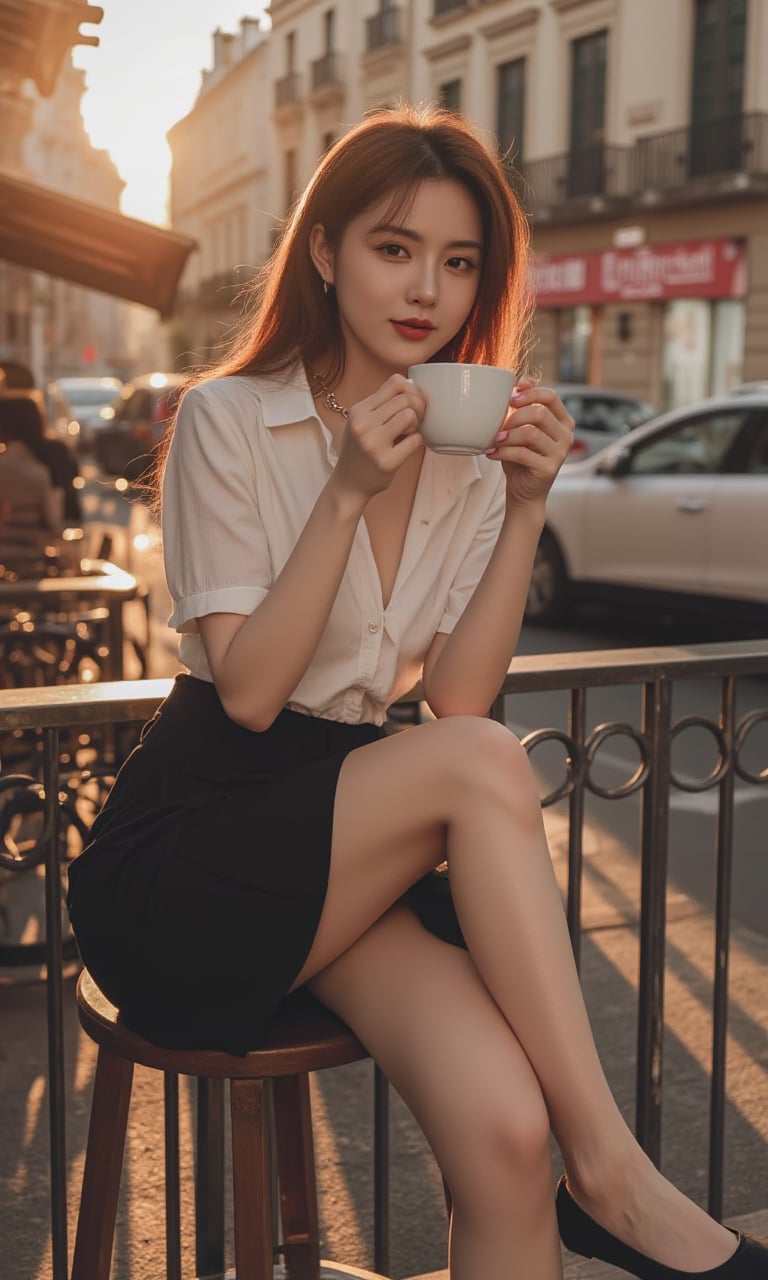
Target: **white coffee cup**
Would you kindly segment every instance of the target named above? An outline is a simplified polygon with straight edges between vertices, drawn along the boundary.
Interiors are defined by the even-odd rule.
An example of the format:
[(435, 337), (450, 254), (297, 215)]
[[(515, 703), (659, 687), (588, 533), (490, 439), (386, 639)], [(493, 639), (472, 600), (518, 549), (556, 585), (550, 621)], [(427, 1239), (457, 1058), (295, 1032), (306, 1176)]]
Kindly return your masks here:
[(427, 363), (410, 366), (407, 375), (423, 393), (428, 406), (420, 427), (420, 433), (426, 445), (436, 453), (482, 454), (493, 445), (496, 435), (504, 422), (515, 381), (515, 371), (493, 366), (452, 363)]

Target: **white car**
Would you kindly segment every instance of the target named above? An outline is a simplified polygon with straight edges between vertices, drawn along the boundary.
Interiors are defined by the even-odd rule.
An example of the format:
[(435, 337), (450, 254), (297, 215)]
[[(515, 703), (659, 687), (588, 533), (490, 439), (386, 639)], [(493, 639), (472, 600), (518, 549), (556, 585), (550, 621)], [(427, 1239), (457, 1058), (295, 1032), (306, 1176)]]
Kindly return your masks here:
[(113, 413), (110, 406), (116, 401), (124, 385), (120, 379), (109, 376), (73, 376), (60, 378), (48, 385), (46, 392), (49, 418), (57, 434), (66, 439), (78, 449), (86, 451), (92, 449), (97, 431), (112, 419)]
[(546, 522), (537, 553), (526, 608), (528, 622), (551, 623), (561, 620), (578, 600), (643, 600), (649, 603), (712, 607), (715, 602), (732, 612), (768, 619), (768, 392), (712, 399), (653, 419), (587, 460), (562, 469), (549, 496)]

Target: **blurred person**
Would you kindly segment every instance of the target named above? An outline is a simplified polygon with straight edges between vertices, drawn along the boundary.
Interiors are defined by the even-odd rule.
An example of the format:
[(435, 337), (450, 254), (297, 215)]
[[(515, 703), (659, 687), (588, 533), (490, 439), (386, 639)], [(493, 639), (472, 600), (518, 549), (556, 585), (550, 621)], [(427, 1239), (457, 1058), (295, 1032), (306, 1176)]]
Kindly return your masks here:
[[(453, 457), (426, 451), (419, 432), (426, 401), (406, 372), (415, 360), (519, 366), (528, 311), (529, 228), (499, 160), (459, 116), (434, 107), (373, 112), (324, 154), (264, 272), (232, 352), (186, 391), (177, 412), (162, 479), (164, 556), (184, 672), (119, 774), (83, 853), (70, 865), (68, 904), (83, 960), (128, 1024), (157, 1044), (245, 1052), (258, 1046), (269, 1016), (288, 992), (305, 985), (353, 1029), (418, 1118), (452, 1193), (449, 1252), (451, 1280), (557, 1280), (562, 1274), (559, 1228), (571, 1249), (607, 1258), (647, 1280), (699, 1276), (728, 1280), (768, 1277), (768, 1250), (720, 1225), (668, 1183), (638, 1146), (611, 1095), (591, 1034), (543, 825), (539, 795), (525, 751), (512, 732), (486, 718), (516, 647), (549, 490), (571, 446), (573, 423), (555, 392), (519, 374), (503, 427), (485, 456)], [(466, 949), (426, 929), (403, 896), (445, 860)], [(420, 679), (435, 720), (386, 736), (386, 708)], [(567, 1174), (553, 1198), (549, 1127), (560, 1145)]]
[(83, 517), (80, 493), (75, 483), (79, 478), (79, 468), (75, 452), (66, 441), (58, 438), (48, 431), (44, 415), (36, 401), (30, 397), (7, 395), (0, 397), (0, 429), (6, 424), (14, 424), (23, 432), (28, 447), (34, 455), (48, 470), (53, 487), (60, 491), (64, 523), (72, 525), (81, 525)]
[[(49, 469), (36, 455), (39, 410), (33, 401), (18, 397), (8, 398), (0, 397), (0, 559), (5, 566), (12, 568), (22, 562), (43, 557), (46, 548), (61, 532), (63, 503), (61, 490), (53, 485)], [(31, 413), (20, 406), (30, 406)]]

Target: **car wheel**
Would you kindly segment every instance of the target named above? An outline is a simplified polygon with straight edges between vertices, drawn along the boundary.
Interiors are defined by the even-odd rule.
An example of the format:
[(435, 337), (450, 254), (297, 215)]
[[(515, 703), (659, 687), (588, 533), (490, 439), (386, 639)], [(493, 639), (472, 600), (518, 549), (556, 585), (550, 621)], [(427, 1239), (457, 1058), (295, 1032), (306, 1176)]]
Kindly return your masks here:
[(525, 617), (528, 622), (548, 625), (560, 621), (567, 611), (568, 599), (568, 578), (563, 558), (553, 536), (545, 529), (541, 536), (536, 553), (526, 602)]

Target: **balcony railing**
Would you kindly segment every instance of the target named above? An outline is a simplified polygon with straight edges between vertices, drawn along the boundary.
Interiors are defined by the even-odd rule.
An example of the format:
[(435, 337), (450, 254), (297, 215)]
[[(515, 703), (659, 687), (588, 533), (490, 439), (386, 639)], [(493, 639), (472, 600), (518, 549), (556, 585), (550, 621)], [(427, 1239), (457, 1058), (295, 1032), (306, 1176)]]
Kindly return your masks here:
[(440, 17), (450, 12), (467, 8), (467, 0), (433, 0), (433, 17)]
[[(725, 644), (536, 656), (515, 658), (491, 714), (503, 723), (508, 711), (507, 700), (515, 695), (554, 692), (564, 695), (563, 714), (554, 725), (529, 733), (522, 741), (530, 753), (552, 742), (565, 754), (564, 775), (541, 800), (546, 808), (562, 800), (568, 807), (567, 917), (577, 964), (581, 953), (581, 910), (586, 796), (592, 794), (613, 801), (639, 796), (641, 824), (638, 846), (641, 880), (639, 920), (640, 967), (636, 1043), (636, 1133), (653, 1160), (659, 1161), (663, 1088), (664, 988), (670, 804), (673, 792), (712, 793), (717, 809), (712, 995), (709, 1154), (709, 1210), (719, 1218), (723, 1199), (725, 1079), (731, 913), (730, 887), (734, 856), (735, 787), (768, 786), (768, 768), (755, 764), (754, 734), (768, 723), (768, 707), (748, 705), (740, 681), (745, 677), (768, 676), (768, 640)], [(136, 739), (125, 736), (125, 725), (137, 727), (151, 716), (171, 685), (167, 679), (0, 691), (0, 743), (11, 734), (16, 753), (25, 734), (35, 741), (27, 777), (3, 775), (6, 822), (16, 787), (21, 797), (19, 812), (30, 813), (24, 791), (34, 791), (42, 828), (37, 844), (0, 848), (0, 867), (19, 875), (43, 865), (45, 870), (53, 1280), (67, 1280), (64, 1035), (62, 965), (62, 849), (84, 776), (71, 752), (85, 730), (101, 726), (112, 751), (101, 770), (91, 770), (101, 787)], [(635, 686), (640, 692), (638, 723), (609, 722), (589, 727), (588, 694), (618, 686)], [(687, 730), (710, 735), (716, 760), (708, 776), (696, 780), (682, 774), (672, 747)], [(613, 788), (600, 782), (601, 750), (616, 734), (630, 740), (639, 760), (633, 774)], [(690, 680), (704, 680), (719, 693), (719, 706), (711, 715), (673, 716), (673, 693)], [(418, 689), (399, 706), (418, 714)]]
[(334, 51), (329, 51), (311, 63), (311, 84), (313, 92), (342, 85), (342, 76), (339, 55)]
[(392, 8), (381, 11), (366, 19), (366, 51), (370, 53), (386, 47), (395, 46), (402, 43), (402, 10), (398, 8)]
[(659, 134), (638, 140), (633, 153), (633, 190), (638, 193), (648, 189), (667, 190), (684, 187), (693, 179), (740, 173), (768, 179), (768, 113), (751, 113), (728, 117)]
[(277, 110), (300, 105), (302, 100), (301, 83), (299, 73), (292, 71), (275, 81), (275, 106)]
[(594, 198), (615, 199), (628, 196), (630, 187), (632, 148), (601, 144), (560, 155), (527, 162), (524, 166), (524, 175), (532, 190), (535, 206), (558, 206), (568, 201)]
[(768, 113), (751, 113), (725, 118), (641, 138), (631, 147), (601, 144), (558, 155), (530, 161), (523, 166), (524, 176), (530, 188), (527, 204), (535, 218), (542, 210), (577, 211), (583, 206), (578, 202), (602, 200), (614, 208), (622, 203), (628, 208), (641, 201), (645, 192), (690, 195), (692, 190), (708, 191), (712, 181), (726, 175), (742, 174), (768, 185)]

